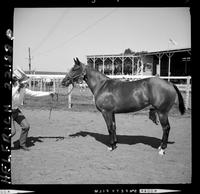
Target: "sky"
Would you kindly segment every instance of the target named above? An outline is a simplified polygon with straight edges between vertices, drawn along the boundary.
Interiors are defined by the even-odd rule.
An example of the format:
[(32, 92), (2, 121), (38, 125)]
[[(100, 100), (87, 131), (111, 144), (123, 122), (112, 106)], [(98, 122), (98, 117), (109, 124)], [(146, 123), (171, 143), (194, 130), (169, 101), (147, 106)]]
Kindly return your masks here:
[(111, 7), (109, 8), (15, 8), (14, 13), (14, 17), (13, 68), (19, 67), (24, 70), (28, 70), (28, 59), (29, 55), (28, 48), (30, 48), (32, 70), (40, 71), (65, 72), (69, 70), (73, 65), (73, 58), (78, 57), (81, 62), (86, 63), (86, 55), (121, 54), (128, 48), (135, 52), (144, 51), (156, 51), (172, 49), (191, 48), (191, 16), (188, 7), (152, 8), (136, 8), (132, 7), (122, 8)]

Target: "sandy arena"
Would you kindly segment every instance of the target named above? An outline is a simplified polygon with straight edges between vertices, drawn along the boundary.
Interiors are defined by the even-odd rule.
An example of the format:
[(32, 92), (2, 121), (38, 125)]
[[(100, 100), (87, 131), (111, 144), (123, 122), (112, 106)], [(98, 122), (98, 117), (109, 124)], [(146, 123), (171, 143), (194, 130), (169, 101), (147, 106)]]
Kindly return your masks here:
[(12, 180), (12, 184), (160, 184), (191, 183), (191, 164), (191, 114), (187, 113), (182, 116), (179, 114), (169, 116), (171, 128), (168, 147), (164, 156), (160, 156), (157, 149), (159, 146), (162, 133), (161, 125), (155, 125), (152, 121), (148, 119), (148, 112), (140, 114), (120, 114), (116, 115), (118, 145), (117, 149), (111, 152), (107, 150), (108, 138), (108, 132), (103, 118), (99, 112), (95, 111), (79, 111), (53, 110), (49, 121), (49, 110), (24, 108), (23, 111), (30, 123), (31, 127), (28, 139), (28, 145), (31, 151), (24, 151), (15, 149), (14, 146), (17, 144), (21, 129), (17, 125), (17, 133), (12, 139), (12, 160), (11, 164)]

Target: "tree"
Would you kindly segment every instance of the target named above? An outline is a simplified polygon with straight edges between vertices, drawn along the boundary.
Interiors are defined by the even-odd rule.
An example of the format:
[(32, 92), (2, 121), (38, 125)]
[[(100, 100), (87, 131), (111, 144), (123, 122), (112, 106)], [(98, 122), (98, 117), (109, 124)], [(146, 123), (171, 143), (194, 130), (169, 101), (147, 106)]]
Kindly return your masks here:
[(127, 49), (125, 49), (124, 54), (125, 55), (130, 55), (135, 53), (129, 48)]

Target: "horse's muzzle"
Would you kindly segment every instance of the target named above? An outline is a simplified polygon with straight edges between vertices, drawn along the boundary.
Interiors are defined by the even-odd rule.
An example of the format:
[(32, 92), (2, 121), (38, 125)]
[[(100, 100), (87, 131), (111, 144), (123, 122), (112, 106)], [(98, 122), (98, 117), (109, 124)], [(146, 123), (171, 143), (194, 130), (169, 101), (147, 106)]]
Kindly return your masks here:
[(61, 86), (65, 86), (65, 82), (63, 80), (61, 83)]

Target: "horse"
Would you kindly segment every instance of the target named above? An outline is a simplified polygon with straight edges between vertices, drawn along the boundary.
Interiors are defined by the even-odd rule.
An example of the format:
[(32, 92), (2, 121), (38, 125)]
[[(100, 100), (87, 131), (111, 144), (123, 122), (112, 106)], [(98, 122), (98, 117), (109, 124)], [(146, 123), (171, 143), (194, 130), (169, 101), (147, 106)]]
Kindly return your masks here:
[(89, 66), (84, 64), (76, 57), (74, 60), (74, 65), (67, 74), (61, 83), (63, 86), (67, 87), (71, 84), (74, 85), (74, 83), (80, 82), (84, 80), (87, 84), (94, 96), (96, 108), (101, 112), (104, 119), (106, 123), (109, 135), (109, 150), (113, 150), (117, 148), (116, 124), (115, 119), (115, 114), (120, 113), (125, 113), (134, 112), (150, 107), (149, 118), (156, 124), (158, 124), (158, 117), (162, 128), (163, 133), (162, 136), (161, 143), (158, 149), (160, 155), (164, 155), (167, 147), (168, 140), (170, 129), (170, 124), (168, 118), (168, 114), (170, 110), (175, 103), (178, 96), (179, 106), (179, 110), (181, 114), (185, 114), (185, 107), (183, 98), (177, 86), (169, 82), (158, 77), (158, 76), (142, 79), (135, 81), (123, 81), (116, 79), (112, 79), (108, 77), (102, 73)]

